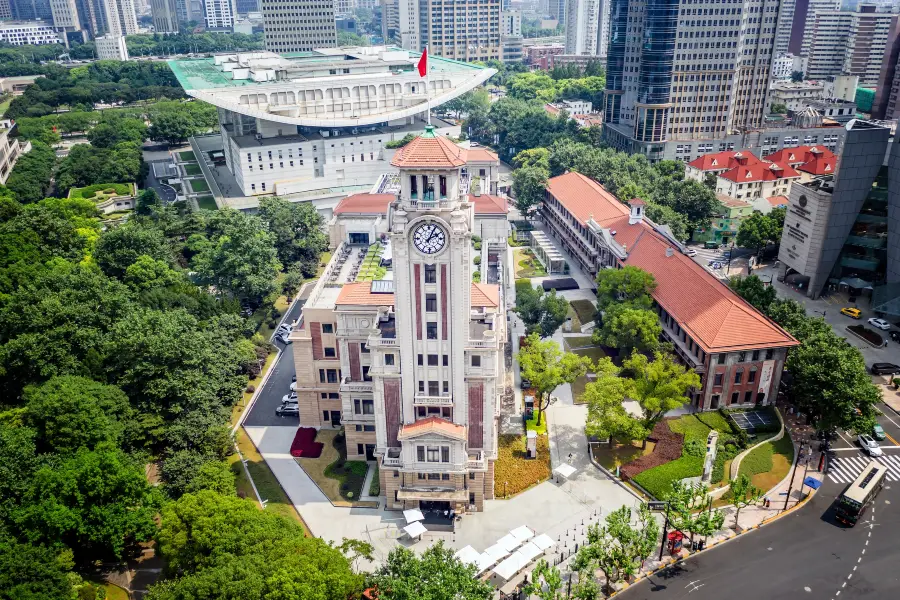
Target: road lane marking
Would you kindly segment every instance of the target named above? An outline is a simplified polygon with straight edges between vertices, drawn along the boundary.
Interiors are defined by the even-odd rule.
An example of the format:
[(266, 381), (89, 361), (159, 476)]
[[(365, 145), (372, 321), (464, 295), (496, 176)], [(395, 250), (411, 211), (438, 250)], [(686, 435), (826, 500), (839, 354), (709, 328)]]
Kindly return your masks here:
[[(888, 415), (884, 412), (879, 409), (877, 405), (873, 407), (881, 414), (891, 422), (896, 427), (900, 428), (900, 424), (896, 422)], [(896, 440), (894, 443), (897, 444)]]

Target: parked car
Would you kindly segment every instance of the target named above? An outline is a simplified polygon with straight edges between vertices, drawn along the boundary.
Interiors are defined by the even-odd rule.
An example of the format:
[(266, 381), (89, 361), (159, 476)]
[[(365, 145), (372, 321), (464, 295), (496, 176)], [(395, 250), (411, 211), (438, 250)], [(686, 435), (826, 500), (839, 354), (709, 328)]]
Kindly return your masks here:
[(900, 373), (900, 366), (892, 363), (874, 363), (870, 368), (870, 372), (875, 375), (879, 375)]
[(885, 331), (889, 331), (891, 327), (890, 323), (882, 319), (876, 318), (871, 318), (866, 322), (872, 326)]
[(280, 342), (286, 345), (293, 343), (289, 339), (290, 332), (281, 332), (276, 334), (275, 339)]
[(288, 394), (282, 397), (282, 403), (285, 403), (293, 401), (296, 402), (298, 397), (296, 392), (291, 392)]
[(297, 384), (295, 379), (290, 385), (290, 391), (295, 393), (296, 389)]
[(284, 403), (275, 409), (276, 416), (282, 417), (289, 416), (299, 416), (299, 407), (298, 403), (294, 402), (290, 402), (288, 403)]
[(530, 380), (522, 378), (521, 383), (521, 389), (527, 389), (531, 387), (531, 383)]
[(858, 442), (863, 450), (870, 456), (875, 457), (882, 456), (883, 452), (877, 442), (870, 436), (866, 434), (858, 434)]
[(861, 312), (859, 309), (851, 307), (845, 307), (840, 309), (840, 313), (855, 319), (861, 319)]
[(872, 437), (876, 440), (882, 441), (886, 439), (886, 435), (884, 430), (881, 425), (876, 423), (873, 427), (872, 433)]

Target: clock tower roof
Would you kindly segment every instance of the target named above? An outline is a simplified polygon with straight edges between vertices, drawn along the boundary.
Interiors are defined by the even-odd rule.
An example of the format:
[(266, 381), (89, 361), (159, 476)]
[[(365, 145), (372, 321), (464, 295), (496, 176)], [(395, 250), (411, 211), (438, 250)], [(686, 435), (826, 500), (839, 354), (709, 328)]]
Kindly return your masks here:
[(436, 134), (433, 126), (428, 125), (424, 133), (415, 138), (398, 151), (391, 162), (392, 166), (403, 168), (421, 168), (456, 169), (466, 164), (467, 153), (466, 149), (460, 147), (449, 140)]

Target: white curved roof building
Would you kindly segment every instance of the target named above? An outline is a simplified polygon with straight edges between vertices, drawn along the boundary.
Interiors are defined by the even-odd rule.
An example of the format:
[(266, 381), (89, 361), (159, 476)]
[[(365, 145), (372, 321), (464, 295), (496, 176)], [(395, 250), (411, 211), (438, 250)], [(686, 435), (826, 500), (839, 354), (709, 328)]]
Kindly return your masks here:
[(211, 193), (223, 203), (242, 208), (255, 207), (253, 196), (278, 194), (295, 200), (330, 200), (332, 205), (349, 193), (367, 191), (389, 167), (392, 150), (385, 151), (385, 144), (421, 130), (428, 108), (438, 106), (484, 83), (496, 70), (429, 55), (429, 77), (421, 78), (417, 70), (420, 53), (378, 45), (374, 47), (332, 48), (285, 54), (258, 52), (219, 55), (207, 58), (174, 60), (167, 62), (188, 95), (219, 107), (220, 136), (191, 139), (194, 152), (213, 158), (223, 152), (228, 174), (219, 169), (204, 170), (203, 176), (210, 181)]

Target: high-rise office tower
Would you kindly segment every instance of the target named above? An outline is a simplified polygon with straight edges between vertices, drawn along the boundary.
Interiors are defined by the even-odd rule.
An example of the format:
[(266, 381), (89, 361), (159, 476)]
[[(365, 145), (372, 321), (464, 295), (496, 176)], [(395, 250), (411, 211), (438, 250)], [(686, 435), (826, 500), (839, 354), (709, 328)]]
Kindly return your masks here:
[(229, 28), (234, 26), (234, 9), (233, 0), (205, 0), (204, 4), (205, 12), (205, 23), (207, 28)]
[(8, 20), (12, 19), (12, 10), (10, 4), (10, 0), (0, 0), (0, 20)]
[(840, 11), (840, 0), (796, 0), (795, 10), (789, 47), (789, 51), (796, 55), (808, 56), (814, 27), (817, 15), (821, 12)]
[(895, 40), (888, 36), (896, 37), (898, 14), (876, 12), (877, 6), (869, 4), (861, 4), (856, 11), (820, 11), (817, 15), (811, 30), (807, 30), (809, 43), (808, 48), (807, 79), (822, 79), (834, 75), (857, 75), (862, 86), (871, 87), (878, 85), (886, 48), (892, 45)]
[(721, 139), (732, 133), (760, 127), (763, 123), (773, 52), (779, 0), (712, 0), (698, 4), (682, 4), (675, 0), (612, 0), (610, 24), (604, 135), (612, 145), (633, 152), (645, 153), (652, 160), (661, 159), (670, 140)]
[(566, 25), (567, 13), (567, 0), (549, 0), (548, 7), (550, 16), (554, 19), (558, 20), (560, 24)]
[[(105, 17), (105, 30), (103, 33), (107, 35), (119, 36), (134, 35), (138, 32), (134, 0), (102, 0)], [(97, 31), (94, 36), (101, 35)]]
[[(782, 55), (787, 53), (789, 48), (795, 10), (798, 0), (782, 0), (779, 10), (776, 28), (775, 51), (775, 55)], [(799, 0), (805, 3), (808, 0)]]
[(265, 49), (278, 53), (306, 51), (316, 48), (336, 47), (337, 43), (337, 36), (334, 13), (334, 0), (288, 0), (284, 2), (277, 0), (262, 0), (261, 4), (265, 30)]
[(174, 33), (179, 31), (179, 20), (176, 8), (175, 0), (151, 0), (151, 14), (155, 31), (161, 33)]
[(12, 18), (16, 20), (41, 20), (52, 21), (52, 12), (49, 0), (7, 0), (10, 7)]
[(599, 33), (601, 0), (569, 0), (567, 7), (566, 22), (566, 54), (573, 55), (595, 55), (597, 51)]
[[(422, 46), (427, 46), (432, 55), (463, 61), (483, 61), (501, 58), (501, 0), (419, 0), (420, 14), (420, 33), (418, 38)], [(400, 0), (401, 6), (407, 0)]]

